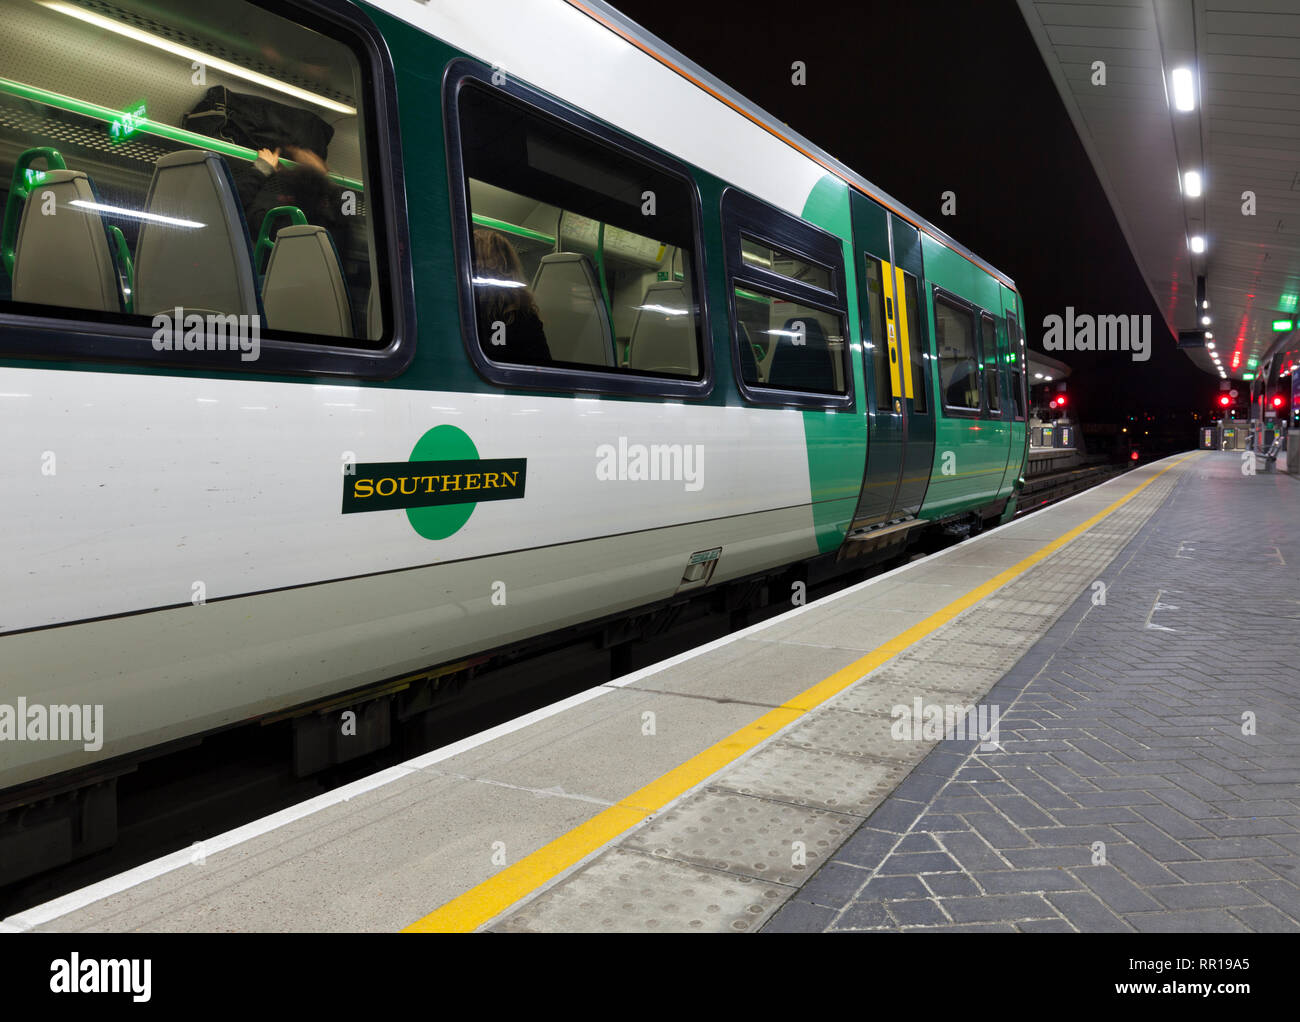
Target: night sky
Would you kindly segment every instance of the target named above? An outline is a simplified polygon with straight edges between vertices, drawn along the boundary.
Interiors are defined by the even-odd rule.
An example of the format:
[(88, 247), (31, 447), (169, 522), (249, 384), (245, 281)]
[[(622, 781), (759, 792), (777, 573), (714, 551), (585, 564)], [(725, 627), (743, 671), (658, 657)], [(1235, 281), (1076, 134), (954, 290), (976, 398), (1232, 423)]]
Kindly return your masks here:
[[(891, 0), (864, 0), (852, 5), (797, 4), (776, 19), (750, 0), (697, 0), (689, 6), (644, 0), (612, 0), (622, 12), (1014, 278), (1025, 305), (1029, 344), (1042, 351), (1043, 318), (1072, 305), (1077, 313), (1152, 315), (1152, 355), (1147, 363), (1134, 363), (1128, 353), (1050, 353), (1075, 369), (1068, 386), (1073, 406), (1083, 421), (1120, 421), (1120, 414), (1209, 411), (1218, 393), (1218, 379), (1198, 370), (1179, 352), (1147, 289), (1051, 78), (1014, 1), (906, 4)], [(941, 194), (949, 189), (957, 194), (956, 216), (941, 216)], [(791, 84), (791, 63), (799, 59), (807, 64), (807, 85)]]

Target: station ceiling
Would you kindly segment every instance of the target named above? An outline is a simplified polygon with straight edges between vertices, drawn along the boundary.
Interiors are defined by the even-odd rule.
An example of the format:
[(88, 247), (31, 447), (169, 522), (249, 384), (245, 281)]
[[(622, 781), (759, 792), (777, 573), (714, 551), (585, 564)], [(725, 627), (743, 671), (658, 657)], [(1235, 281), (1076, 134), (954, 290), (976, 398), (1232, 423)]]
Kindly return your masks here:
[[(1204, 330), (1213, 334), (1204, 347), (1180, 346), (1201, 370), (1235, 379), (1247, 374), (1284, 333), (1274, 330), (1275, 321), (1300, 319), (1300, 5), (1296, 0), (1118, 0), (1071, 2), (1018, 0), (1018, 4), (1106, 193), (1146, 283), (1174, 336)], [(1190, 70), (1192, 110), (1184, 110), (1174, 71)], [(1208, 309), (1197, 308), (1197, 277), (1204, 275)], [(1105, 63), (1105, 85), (1094, 84), (1097, 60)], [(1189, 171), (1201, 174), (1201, 193), (1184, 177)], [(1254, 194), (1254, 215), (1244, 214), (1247, 191)], [(1204, 252), (1192, 251), (1197, 237), (1204, 239)], [(1131, 310), (1097, 310), (1121, 315)]]

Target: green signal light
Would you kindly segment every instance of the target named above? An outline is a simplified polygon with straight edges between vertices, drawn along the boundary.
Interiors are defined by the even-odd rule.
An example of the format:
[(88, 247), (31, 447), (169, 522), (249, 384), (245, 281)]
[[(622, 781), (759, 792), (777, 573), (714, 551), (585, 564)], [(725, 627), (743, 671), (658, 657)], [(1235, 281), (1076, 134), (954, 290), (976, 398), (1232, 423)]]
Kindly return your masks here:
[(1241, 378), (1246, 381), (1250, 381), (1256, 378), (1254, 373), (1244, 373)]
[(1292, 330), (1294, 326), (1293, 322), (1288, 319), (1281, 319), (1272, 321), (1272, 328), (1274, 331), (1283, 332)]

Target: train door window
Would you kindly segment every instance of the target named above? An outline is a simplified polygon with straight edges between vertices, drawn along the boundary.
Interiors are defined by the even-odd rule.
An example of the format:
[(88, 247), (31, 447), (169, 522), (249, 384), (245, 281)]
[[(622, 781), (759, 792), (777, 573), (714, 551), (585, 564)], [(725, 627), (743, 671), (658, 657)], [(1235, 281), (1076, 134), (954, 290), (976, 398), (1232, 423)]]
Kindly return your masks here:
[[(260, 343), (284, 341), (290, 346), (273, 363), (315, 368), (327, 357), (320, 348), (378, 349), (393, 339), (380, 255), (388, 250), (380, 209), (377, 96), (389, 81), (358, 34), (375, 31), (350, 15), (278, 14), (245, 0), (224, 3), (178, 0), (163, 6), (144, 0), (0, 0), (4, 61), (0, 90), (0, 187), (6, 187), (0, 254), (0, 310), (32, 317), (94, 320), (103, 332), (142, 337), (149, 326), (150, 346), (96, 345), (94, 356), (138, 358), (141, 349), (152, 362), (237, 345), (252, 331)], [(241, 356), (233, 365), (251, 370), (275, 367)], [(76, 340), (65, 333), (49, 349)]]
[(733, 310), (733, 341), (738, 384), (743, 395), (753, 402), (814, 407), (851, 407), (853, 403), (843, 281), (844, 267), (842, 242), (818, 228), (734, 189), (727, 189), (721, 205), (729, 291)]
[(618, 145), (596, 133), (598, 127), (525, 90), (486, 86), (478, 77), (465, 76), (454, 98), (460, 166), (464, 176), (464, 258), (471, 286), (473, 315), (467, 318), (472, 353), (484, 374), (500, 381), (555, 385), (556, 370), (570, 386), (620, 390), (619, 379), (662, 391), (655, 378), (676, 381), (698, 388), (707, 377), (695, 192), (687, 172), (620, 138)]
[(993, 317), (984, 312), (981, 316), (982, 340), (981, 352), (983, 364), (981, 373), (984, 385), (985, 403), (986, 410), (995, 418), (1001, 418), (1000, 387), (996, 326)]
[(914, 413), (923, 415), (928, 413), (929, 378), (928, 374), (929, 356), (929, 346), (928, 337), (921, 324), (921, 311), (917, 278), (904, 270), (903, 275), (914, 395), (912, 409)]
[(936, 289), (934, 304), (935, 316), (935, 333), (940, 375), (940, 391), (946, 414), (970, 415), (979, 411), (981, 405), (979, 364), (972, 312), (968, 308), (940, 294)]
[(1015, 312), (1007, 312), (1007, 323), (1009, 351), (1008, 360), (1014, 419), (1018, 421), (1024, 420), (1026, 403), (1023, 342)]
[(882, 284), (882, 267), (880, 261), (868, 255), (864, 255), (866, 272), (868, 307), (871, 337), (863, 340), (870, 350), (876, 396), (877, 410), (892, 411), (893, 405), (892, 378), (890, 370), (884, 298)]

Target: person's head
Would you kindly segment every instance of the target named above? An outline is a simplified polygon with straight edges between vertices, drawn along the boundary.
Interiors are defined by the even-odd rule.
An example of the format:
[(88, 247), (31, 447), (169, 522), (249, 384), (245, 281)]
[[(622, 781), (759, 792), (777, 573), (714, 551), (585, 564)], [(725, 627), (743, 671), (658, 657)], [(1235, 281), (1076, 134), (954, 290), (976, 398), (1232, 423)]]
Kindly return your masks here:
[[(475, 229), (473, 235), (475, 276), (484, 283), (475, 283), (474, 288), (477, 303), (481, 313), (489, 321), (500, 320), (510, 324), (520, 312), (537, 314), (536, 304), (526, 282), (522, 262), (510, 241), (501, 232), (485, 229)], [(497, 280), (504, 283), (489, 283)]]

